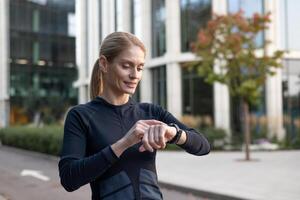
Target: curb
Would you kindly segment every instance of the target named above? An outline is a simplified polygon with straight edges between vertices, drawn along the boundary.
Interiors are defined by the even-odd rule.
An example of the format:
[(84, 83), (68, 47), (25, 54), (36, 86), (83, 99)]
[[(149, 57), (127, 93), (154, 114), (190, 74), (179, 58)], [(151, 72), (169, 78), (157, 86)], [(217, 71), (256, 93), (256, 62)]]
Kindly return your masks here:
[(20, 148), (11, 146), (3, 145), (1, 147), (0, 145), (0, 149), (5, 149), (10, 151), (11, 152), (15, 152), (21, 154), (23, 154), (35, 157), (46, 159), (58, 162), (59, 161), (59, 157), (52, 155), (51, 155), (44, 153), (37, 152), (33, 151)]
[(165, 182), (161, 181), (159, 181), (159, 185), (163, 188), (182, 192), (183, 193), (192, 194), (195, 196), (200, 197), (204, 198), (202, 197), (208, 198), (212, 200), (250, 200), (248, 199), (239, 197), (228, 195), (226, 195), (209, 191), (207, 191), (191, 188), (183, 186), (181, 186)]

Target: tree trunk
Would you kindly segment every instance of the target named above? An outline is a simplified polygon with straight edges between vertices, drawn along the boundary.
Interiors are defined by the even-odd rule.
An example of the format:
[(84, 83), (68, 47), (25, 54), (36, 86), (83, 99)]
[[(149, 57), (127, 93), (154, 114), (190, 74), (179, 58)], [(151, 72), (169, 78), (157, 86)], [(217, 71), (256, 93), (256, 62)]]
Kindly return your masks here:
[(245, 160), (248, 161), (250, 160), (250, 150), (249, 148), (251, 139), (250, 130), (249, 112), (249, 106), (247, 102), (243, 100), (242, 103), (244, 119), (243, 121), (244, 125), (244, 137), (245, 147), (245, 151), (246, 155)]

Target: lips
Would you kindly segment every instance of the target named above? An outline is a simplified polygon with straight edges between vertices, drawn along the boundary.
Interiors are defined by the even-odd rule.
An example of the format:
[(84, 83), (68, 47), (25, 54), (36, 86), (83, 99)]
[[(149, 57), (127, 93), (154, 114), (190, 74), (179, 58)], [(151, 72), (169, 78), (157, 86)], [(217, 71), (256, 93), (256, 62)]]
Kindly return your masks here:
[(125, 82), (124, 80), (124, 82), (127, 86), (131, 88), (135, 88), (136, 87), (136, 83), (132, 82)]

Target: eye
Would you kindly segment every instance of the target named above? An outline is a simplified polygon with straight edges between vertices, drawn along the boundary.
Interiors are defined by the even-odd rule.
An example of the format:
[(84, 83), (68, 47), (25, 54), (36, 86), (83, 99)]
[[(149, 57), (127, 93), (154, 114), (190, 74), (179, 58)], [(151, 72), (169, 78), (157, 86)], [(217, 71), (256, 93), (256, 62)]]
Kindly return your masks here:
[(142, 64), (138, 66), (137, 69), (139, 71), (143, 71), (144, 65)]
[(127, 64), (123, 64), (122, 67), (125, 69), (127, 69), (131, 67)]
[(142, 67), (138, 67), (137, 70), (139, 71), (143, 71), (143, 68)]

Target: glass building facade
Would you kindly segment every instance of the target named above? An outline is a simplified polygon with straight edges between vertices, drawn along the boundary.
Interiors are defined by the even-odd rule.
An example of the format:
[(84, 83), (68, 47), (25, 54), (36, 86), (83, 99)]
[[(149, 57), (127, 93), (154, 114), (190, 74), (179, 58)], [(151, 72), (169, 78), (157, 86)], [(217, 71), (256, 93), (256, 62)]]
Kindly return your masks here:
[[(213, 86), (206, 83), (203, 78), (200, 77), (195, 69), (190, 70), (183, 66), (182, 65), (181, 70), (182, 78), (181, 76), (182, 88), (182, 114), (187, 115), (199, 116), (204, 119), (212, 125), (214, 120), (213, 107)], [(180, 0), (180, 7), (181, 19), (180, 23), (181, 37), (181, 52), (190, 52), (191, 43), (197, 39), (197, 34), (200, 29), (205, 27), (207, 22), (211, 19), (212, 15), (212, 2), (209, 0)]]
[(165, 1), (163, 0), (154, 0), (152, 1), (151, 2), (151, 27), (152, 35), (151, 33), (152, 39), (151, 37), (152, 45), (152, 56), (153, 58), (163, 56), (166, 52), (166, 14)]
[(295, 139), (297, 135), (300, 131), (300, 59), (287, 59), (282, 63), (284, 64), (282, 84), (283, 88), (282, 92), (283, 102), (284, 125), (284, 126), (287, 131), (287, 137), (289, 141), (293, 141), (293, 139)]
[(199, 30), (205, 26), (207, 22), (211, 17), (212, 9), (211, 0), (180, 0), (181, 16), (181, 48), (182, 52), (186, 52), (190, 50), (190, 46), (192, 42), (196, 40), (197, 34)]
[[(117, 0), (109, 1), (103, 1), (101, 6), (102, 12), (101, 21), (98, 27), (85, 17), (99, 14), (94, 8), (100, 0), (95, 1), (82, 1), (87, 9), (82, 9), (79, 14), (82, 20), (82, 27), (87, 27), (88, 34), (99, 27), (104, 36), (115, 30), (115, 21), (117, 27), (122, 27), (122, 30), (134, 33), (142, 40), (150, 51), (146, 61), (141, 88), (141, 93), (135, 92), (141, 102), (150, 102), (162, 105), (179, 118), (184, 114), (206, 116), (211, 119), (213, 126), (224, 128), (230, 134), (235, 131), (242, 132), (241, 121), (241, 108), (238, 99), (230, 99), (227, 88), (219, 85), (212, 86), (207, 84), (192, 71), (186, 71), (183, 66), (187, 63), (192, 62), (196, 59), (190, 49), (191, 43), (196, 39), (198, 31), (211, 19), (213, 13), (224, 15), (243, 10), (246, 16), (251, 17), (255, 13), (272, 13), (271, 17), (270, 30), (265, 33), (261, 33), (257, 38), (257, 46), (261, 45), (264, 38), (274, 42), (267, 51), (271, 54), (273, 50), (286, 49), (291, 50), (291, 54), (284, 56), (288, 64), (283, 71), (279, 70), (279, 76), (269, 79), (265, 87), (261, 88), (262, 97), (258, 105), (251, 107), (251, 119), (253, 123), (252, 127), (258, 133), (266, 130), (270, 137), (277, 136), (280, 140), (286, 136), (282, 121), (283, 105), (286, 113), (298, 109), (294, 104), (296, 96), (290, 87), (295, 87), (290, 74), (286, 70), (288, 65), (290, 71), (294, 70), (291, 63), (299, 59), (299, 49), (297, 45), (297, 34), (298, 4), (296, 0), (286, 1), (240, 0), (215, 1), (209, 0), (176, 0), (172, 1), (158, 0), (145, 1), (141, 0), (133, 0), (123, 1)], [(79, 98), (82, 104), (87, 101), (88, 73), (81, 76), (75, 84), (79, 89)], [(86, 44), (79, 44), (79, 49), (96, 49), (95, 44), (90, 42)], [(93, 52), (89, 51), (87, 55), (87, 62), (94, 62)], [(87, 66), (85, 62), (77, 64), (80, 69), (87, 72)], [(83, 33), (79, 38), (85, 40), (89, 35)], [(283, 94), (280, 85), (283, 77)], [(119, 1), (124, 5), (120, 8)], [(280, 104), (283, 98), (284, 104)], [(295, 119), (293, 124), (298, 123)], [(106, 10), (111, 12), (105, 14)], [(151, 88), (151, 92), (146, 91)]]
[(182, 67), (182, 77), (183, 107), (183, 114), (185, 114), (204, 117), (210, 121), (212, 124), (213, 122), (214, 117), (213, 110), (213, 86), (205, 82), (204, 79), (197, 74), (197, 70), (195, 69), (190, 70), (186, 67)]
[[(231, 13), (235, 13), (241, 11), (243, 11), (245, 16), (248, 17), (252, 17), (254, 13), (264, 14), (264, 0), (227, 0), (228, 4), (228, 12)], [(258, 34), (256, 38), (256, 42), (257, 46), (262, 46), (262, 45), (264, 38), (264, 33), (262, 32)]]
[[(300, 56), (290, 56), (290, 58), (285, 59), (283, 63), (282, 90), (283, 107), (284, 121), (284, 127), (286, 131), (288, 141), (293, 142), (297, 137), (300, 132)], [(297, 20), (300, 16), (300, 2), (295, 0), (290, 0), (288, 1), (280, 1), (280, 23), (283, 28), (279, 29), (279, 33), (278, 34), (282, 36), (280, 42), (281, 48), (289, 51), (289, 53), (299, 55), (300, 47), (300, 42), (298, 38), (300, 33), (300, 28), (298, 24)]]
[(64, 0), (60, 1), (50, 0), (9, 0), (10, 16), (9, 20), (10, 24), (10, 84), (11, 124), (20, 124), (29, 123), (37, 119), (37, 116), (45, 122), (53, 122), (62, 119), (67, 107), (77, 103), (77, 91), (73, 88), (72, 83), (77, 77), (77, 72), (75, 62), (75, 32), (74, 28), (75, 18), (75, 4), (74, 0)]
[(280, 13), (279, 17), (282, 28), (280, 28), (279, 34), (282, 35), (280, 43), (282, 48), (291, 51), (300, 51), (300, 43), (299, 39), (300, 31), (300, 26), (297, 21), (298, 18), (299, 20), (300, 12), (299, 14), (300, 5), (300, 1), (294, 0), (286, 0), (284, 1), (279, 1), (280, 3)]
[[(254, 137), (260, 137), (261, 135), (265, 135), (267, 130), (266, 117), (265, 93), (265, 89), (263, 86), (260, 90), (261, 98), (259, 99), (259, 103), (255, 106), (250, 107), (251, 118), (250, 123), (251, 121), (251, 126), (252, 132)], [(229, 13), (235, 13), (243, 10), (245, 17), (252, 17), (254, 13), (264, 14), (264, 0), (227, 0), (228, 10)], [(243, 133), (242, 120), (242, 107), (240, 99), (235, 97), (231, 97), (230, 107), (231, 109), (231, 126), (233, 133)], [(264, 39), (264, 33), (262, 32), (257, 35), (256, 40), (256, 46), (261, 47)]]
[(167, 94), (166, 71), (166, 67), (164, 64), (163, 66), (159, 66), (151, 69), (152, 73), (152, 102), (155, 104), (161, 105), (163, 108), (167, 108), (167, 98), (166, 100)]

